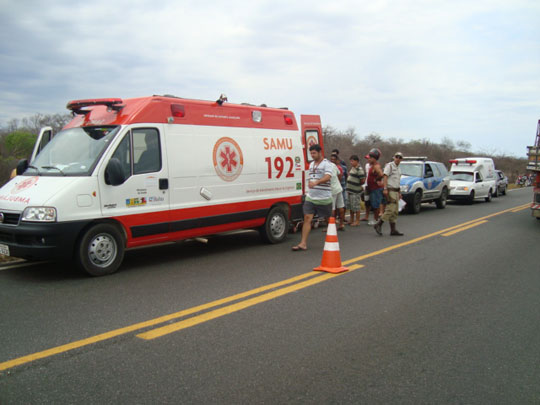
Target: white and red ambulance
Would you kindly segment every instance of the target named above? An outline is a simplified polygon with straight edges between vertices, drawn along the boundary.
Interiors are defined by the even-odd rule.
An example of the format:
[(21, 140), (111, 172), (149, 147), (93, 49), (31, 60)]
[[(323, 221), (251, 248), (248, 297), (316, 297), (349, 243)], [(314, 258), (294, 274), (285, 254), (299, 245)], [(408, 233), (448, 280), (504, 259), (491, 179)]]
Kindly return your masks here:
[(258, 229), (265, 240), (271, 243), (281, 242), (287, 236), (290, 221), (302, 218), (302, 197), (306, 184), (305, 172), (309, 164), (309, 145), (323, 143), (320, 116), (301, 114), (299, 123), (293, 112), (286, 109), (228, 103), (223, 96), (217, 101), (190, 100), (171, 96), (153, 96), (133, 99), (97, 99), (70, 101), (67, 106), (75, 118), (54, 137), (46, 130), (47, 142), (38, 139), (36, 145), (45, 145), (31, 161), (21, 161), (17, 168), (17, 176), (0, 189), (0, 253), (28, 259), (74, 258), (79, 266), (91, 275), (103, 275), (115, 272), (123, 260), (124, 249), (191, 238), (239, 229)]

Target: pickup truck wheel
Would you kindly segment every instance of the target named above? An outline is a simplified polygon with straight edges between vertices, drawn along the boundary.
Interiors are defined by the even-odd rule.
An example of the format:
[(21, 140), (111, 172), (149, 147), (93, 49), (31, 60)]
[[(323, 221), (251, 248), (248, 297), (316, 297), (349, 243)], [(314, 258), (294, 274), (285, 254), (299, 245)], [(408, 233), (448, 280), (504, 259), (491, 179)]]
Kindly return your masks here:
[(408, 203), (408, 212), (409, 212), (413, 214), (417, 214), (420, 212), (421, 206), (422, 194), (420, 190), (417, 190), (414, 195), (413, 197), (410, 206)]
[(491, 202), (492, 200), (492, 193), (491, 188), (488, 192), (488, 196), (485, 197), (485, 201), (487, 202)]
[(439, 209), (444, 209), (446, 206), (448, 191), (446, 187), (442, 189), (441, 195), (436, 201), (435, 199), (436, 207)]
[(260, 233), (263, 240), (269, 243), (273, 244), (281, 242), (286, 238), (288, 231), (289, 227), (289, 223), (287, 213), (282, 207), (277, 206), (272, 208), (268, 214), (264, 225), (260, 229)]
[(78, 267), (93, 276), (101, 276), (113, 273), (117, 270), (123, 260), (124, 252), (124, 237), (115, 225), (108, 224), (98, 224), (88, 229), (80, 239), (77, 245), (75, 257)]
[(475, 198), (475, 194), (474, 190), (472, 191), (471, 192), (467, 201), (468, 204), (473, 204)]

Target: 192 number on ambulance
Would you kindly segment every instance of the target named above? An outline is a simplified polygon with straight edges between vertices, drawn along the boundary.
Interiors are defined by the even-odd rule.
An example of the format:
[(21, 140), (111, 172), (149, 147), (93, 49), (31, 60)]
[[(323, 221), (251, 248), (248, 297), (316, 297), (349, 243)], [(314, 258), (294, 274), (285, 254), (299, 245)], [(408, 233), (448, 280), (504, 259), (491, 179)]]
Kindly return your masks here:
[(268, 157), (264, 159), (266, 160), (268, 167), (268, 178), (272, 178), (272, 170), (274, 167), (277, 172), (276, 178), (280, 178), (284, 171), (285, 167), (285, 162), (288, 164), (288, 169), (286, 177), (291, 178), (289, 177), (294, 177), (293, 169), (294, 165), (293, 159), (290, 157), (286, 157), (284, 162), (281, 157), (276, 157), (272, 163), (272, 157)]

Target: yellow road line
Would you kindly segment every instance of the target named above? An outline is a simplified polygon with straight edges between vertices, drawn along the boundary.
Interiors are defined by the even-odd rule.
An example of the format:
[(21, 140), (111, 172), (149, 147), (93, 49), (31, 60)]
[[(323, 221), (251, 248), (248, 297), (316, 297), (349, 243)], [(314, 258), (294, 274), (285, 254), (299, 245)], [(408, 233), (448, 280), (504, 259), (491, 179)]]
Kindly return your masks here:
[[(320, 276), (315, 277), (303, 282), (291, 285), (287, 287), (258, 296), (196, 316), (168, 325), (145, 332), (137, 335), (137, 337), (147, 340), (153, 339), (212, 320), (244, 309), (308, 287), (338, 276), (342, 275), (347, 273), (340, 273), (334, 274), (330, 273), (326, 273)], [(349, 272), (365, 266), (361, 265), (354, 265), (349, 267)]]
[(334, 274), (326, 273), (326, 274), (271, 292), (242, 301), (237, 303), (195, 316), (179, 322), (158, 328), (137, 335), (137, 337), (148, 340), (152, 339), (203, 323), (216, 318), (233, 313), (260, 303), (271, 300), (284, 295), (333, 278), (344, 273)]
[(477, 226), (489, 222), (486, 220), (482, 220), (484, 221), (479, 221), (464, 227), (462, 227), (446, 233), (444, 233), (441, 235), (447, 237), (466, 230)]
[(512, 208), (501, 211), (457, 225), (426, 235), (401, 243), (387, 247), (377, 251), (373, 252), (344, 261), (342, 264), (345, 265), (356, 262), (394, 250), (405, 246), (410, 245), (429, 238), (448, 232), (457, 228), (459, 228), (496, 216), (509, 212), (515, 209), (524, 207), (522, 206)]
[(530, 208), (530, 204), (529, 202), (526, 206), (516, 208), (510, 212), (514, 213)]
[[(0, 363), (0, 371), (41, 359), (96, 343), (129, 333), (137, 330), (146, 328), (189, 315), (243, 298), (279, 287), (300, 281), (307, 278), (316, 276), (321, 274), (312, 271), (298, 276), (257, 288), (231, 296), (174, 313), (135, 324), (66, 344)], [(349, 266), (350, 271), (363, 267), (363, 265)], [(338, 274), (325, 274), (325, 276), (329, 275), (334, 276), (346, 273)], [(332, 277), (325, 277), (322, 281)]]
[(318, 273), (310, 272), (292, 278), (257, 288), (231, 296), (167, 315), (121, 328), (56, 347), (0, 363), (0, 371), (40, 359), (65, 352), (119, 336), (125, 334), (172, 320), (178, 318), (189, 315), (227, 303), (285, 285), (296, 282), (309, 277), (312, 277)]

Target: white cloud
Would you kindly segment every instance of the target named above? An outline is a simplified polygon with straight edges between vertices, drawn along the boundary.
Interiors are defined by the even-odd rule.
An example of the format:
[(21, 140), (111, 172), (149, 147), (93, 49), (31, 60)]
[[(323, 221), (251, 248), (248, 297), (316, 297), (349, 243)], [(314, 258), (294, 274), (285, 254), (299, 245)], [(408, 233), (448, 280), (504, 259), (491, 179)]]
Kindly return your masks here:
[(353, 126), (363, 135), (376, 131), (385, 137), (430, 138), (437, 141), (445, 137), (470, 141), (477, 150), (487, 145), (501, 145), (499, 150), (523, 155), (524, 145), (532, 141), (539, 113), (538, 74), (540, 63), (538, 18), (540, 9), (536, 1), (383, 1), (286, 2), (282, 1), (231, 1), (224, 3), (185, 1), (49, 2), (45, 8), (37, 1), (14, 2), (1, 0), (0, 35), (14, 39), (0, 44), (0, 122), (37, 113), (61, 113), (69, 99), (97, 97), (129, 97), (168, 93), (193, 98), (214, 99), (224, 91), (231, 101), (292, 107), (296, 113), (319, 113), (325, 123), (342, 129)]

